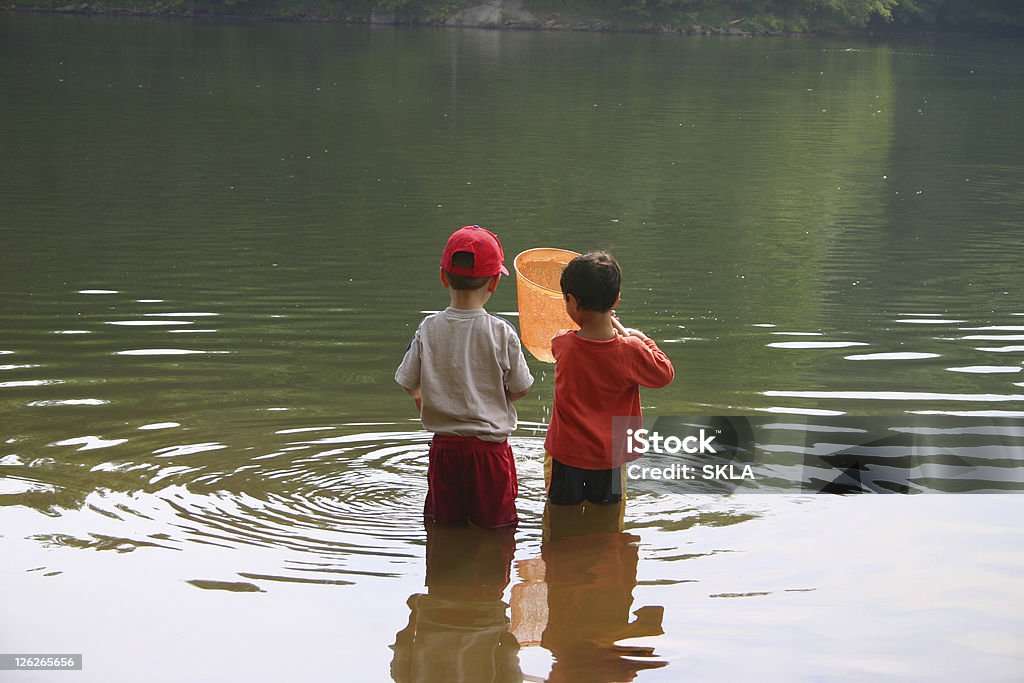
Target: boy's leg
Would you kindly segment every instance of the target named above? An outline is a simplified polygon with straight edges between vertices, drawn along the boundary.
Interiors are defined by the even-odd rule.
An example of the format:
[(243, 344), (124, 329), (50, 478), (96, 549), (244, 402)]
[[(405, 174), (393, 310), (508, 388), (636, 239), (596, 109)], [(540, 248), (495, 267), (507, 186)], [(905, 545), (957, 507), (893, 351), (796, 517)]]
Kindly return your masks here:
[(518, 483), (513, 453), (508, 442), (496, 443), (473, 439), (471, 445), (467, 447), (465, 477), (463, 484), (467, 493), (470, 521), (479, 526), (489, 528), (515, 526), (519, 521), (515, 504), (518, 491)]
[(544, 472), (545, 492), (546, 496), (550, 489), (553, 458), (547, 451), (545, 451), (544, 458)]
[(548, 489), (548, 498), (551, 503), (557, 505), (575, 505), (581, 503), (585, 498), (584, 483), (587, 470), (565, 465), (552, 457), (552, 462), (550, 482)]
[(587, 470), (585, 477), (585, 496), (587, 501), (599, 505), (611, 505), (619, 503), (622, 499), (622, 481), (621, 477), (622, 467), (616, 467), (605, 470)]
[(424, 507), (424, 518), (428, 521), (438, 523), (463, 522), (467, 520), (468, 514), (463, 492), (462, 479), (463, 458), (457, 445), (442, 437), (435, 436), (432, 440), (428, 458), (428, 489)]

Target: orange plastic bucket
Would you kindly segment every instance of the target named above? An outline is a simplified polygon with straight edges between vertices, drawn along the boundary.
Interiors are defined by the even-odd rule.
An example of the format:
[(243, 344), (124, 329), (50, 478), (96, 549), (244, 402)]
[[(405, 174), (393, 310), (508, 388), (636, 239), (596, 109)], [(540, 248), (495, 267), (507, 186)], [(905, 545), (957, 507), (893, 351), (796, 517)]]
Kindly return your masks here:
[(565, 311), (565, 303), (560, 287), (560, 278), (564, 267), (579, 253), (555, 248), (538, 248), (524, 251), (515, 257), (514, 264), (516, 275), (520, 333), (523, 346), (536, 358), (542, 362), (553, 363), (554, 359), (551, 352), (551, 338), (560, 331), (578, 328)]

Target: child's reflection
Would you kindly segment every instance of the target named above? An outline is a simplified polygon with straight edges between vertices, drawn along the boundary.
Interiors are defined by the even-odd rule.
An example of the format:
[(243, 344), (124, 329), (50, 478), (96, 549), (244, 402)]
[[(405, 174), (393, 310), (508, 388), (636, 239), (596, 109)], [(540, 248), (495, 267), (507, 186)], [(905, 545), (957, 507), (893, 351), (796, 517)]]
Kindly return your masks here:
[(447, 525), (427, 524), (426, 580), (427, 592), (414, 594), (409, 598), (410, 618), (407, 626), (397, 634), (391, 668), (392, 679), (398, 683), (520, 683), (523, 679), (518, 660), (519, 644), (509, 631), (508, 605), (502, 600), (504, 590), (509, 583), (511, 562), (515, 548), (514, 529), (483, 529), (470, 525)]
[(589, 505), (562, 506), (549, 504), (546, 509), (541, 557), (520, 562), (516, 567), (525, 582), (514, 587), (512, 594), (513, 631), (522, 644), (539, 644), (551, 652), (555, 660), (547, 682), (631, 682), (641, 670), (666, 666), (667, 662), (655, 660), (653, 647), (616, 645), (622, 639), (662, 635), (663, 606), (647, 606), (637, 609), (631, 622), (632, 591), (636, 585), (639, 537), (622, 531), (622, 505)]

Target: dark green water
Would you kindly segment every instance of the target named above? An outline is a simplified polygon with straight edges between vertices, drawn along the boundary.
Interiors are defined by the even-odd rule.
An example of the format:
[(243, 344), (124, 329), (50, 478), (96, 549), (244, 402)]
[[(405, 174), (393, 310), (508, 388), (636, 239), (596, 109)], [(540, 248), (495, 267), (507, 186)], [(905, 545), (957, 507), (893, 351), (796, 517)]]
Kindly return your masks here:
[[(213, 680), (434, 680), (428, 669), (402, 674), (408, 662), (443, 660), (467, 646), (439, 616), (454, 604), (484, 623), (469, 662), (499, 660), (533, 680), (829, 679), (1012, 679), (1024, 664), (1019, 573), (1024, 563), (1017, 496), (695, 497), (641, 491), (629, 501), (623, 528), (545, 520), (539, 456), (552, 393), (551, 368), (529, 359), (539, 384), (520, 405), (519, 459), (523, 524), (496, 569), (472, 553), (497, 539), (440, 538), (434, 558), (468, 557), (437, 569), (424, 589), (426, 536), (421, 521), (427, 439), (392, 375), (418, 319), (448, 302), (435, 274), (445, 238), (458, 226), (479, 222), (501, 235), (508, 255), (537, 246), (612, 250), (626, 273), (620, 316), (658, 340), (677, 366), (677, 383), (643, 398), (648, 414), (882, 415), (910, 423), (922, 414), (989, 421), (1012, 438), (1024, 414), (1024, 193), (1024, 61), (1018, 43), (960, 38), (887, 44), (843, 39), (736, 39), (438, 30), (0, 15), (0, 544), (4, 558), (2, 652), (84, 652), (87, 662), (78, 680), (126, 680), (142, 669), (150, 680), (192, 680), (198, 666)], [(549, 609), (547, 640), (522, 625), (523, 593)], [(501, 284), (489, 309), (515, 316), (514, 282)], [(179, 638), (184, 654), (172, 665), (156, 665), (165, 641)], [(410, 642), (405, 624), (419, 619), (432, 644)]]

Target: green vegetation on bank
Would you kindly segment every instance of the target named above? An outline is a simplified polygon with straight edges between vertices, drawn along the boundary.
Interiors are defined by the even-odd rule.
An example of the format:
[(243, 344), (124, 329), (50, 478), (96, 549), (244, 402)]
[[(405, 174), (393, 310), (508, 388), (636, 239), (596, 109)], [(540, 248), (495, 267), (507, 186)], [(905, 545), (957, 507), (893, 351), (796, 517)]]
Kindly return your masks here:
[[(270, 17), (280, 19), (311, 19), (359, 22), (410, 23), (605, 30), (646, 30), (690, 32), (735, 32), (744, 33), (841, 31), (892, 27), (912, 30), (973, 31), (997, 29), (1019, 31), (1024, 29), (1024, 0), (541, 0), (0, 0), (0, 7), (75, 12)], [(495, 10), (490, 14), (467, 16), (466, 10), (477, 5), (489, 5)]]

